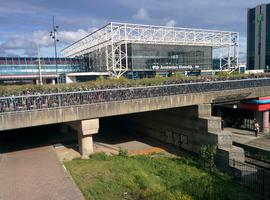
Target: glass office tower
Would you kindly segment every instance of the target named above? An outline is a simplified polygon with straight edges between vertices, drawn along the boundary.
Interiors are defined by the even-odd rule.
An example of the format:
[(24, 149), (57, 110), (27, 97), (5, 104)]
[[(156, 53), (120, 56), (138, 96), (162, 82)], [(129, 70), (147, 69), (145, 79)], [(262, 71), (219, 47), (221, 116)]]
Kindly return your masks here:
[(247, 68), (252, 70), (253, 69), (257, 70), (255, 69), (269, 70), (270, 68), (270, 4), (263, 4), (259, 5), (254, 8), (248, 9), (247, 18)]

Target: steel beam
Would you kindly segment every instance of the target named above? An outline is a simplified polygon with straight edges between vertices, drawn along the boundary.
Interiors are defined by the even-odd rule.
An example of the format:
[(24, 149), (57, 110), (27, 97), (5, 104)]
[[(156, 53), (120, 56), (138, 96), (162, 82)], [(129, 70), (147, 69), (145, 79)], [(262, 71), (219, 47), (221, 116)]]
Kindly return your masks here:
[[(221, 49), (220, 54), (220, 69), (234, 69), (238, 67), (239, 57), (239, 33), (235, 32), (211, 30), (172, 27), (147, 25), (120, 23), (113, 22), (92, 33), (62, 50), (62, 55), (66, 57), (75, 57), (84, 55), (104, 48), (106, 56), (106, 67), (109, 73), (113, 76), (119, 77), (128, 70), (128, 65), (127, 44), (133, 43), (142, 44), (180, 45), (191, 46), (207, 46)], [(224, 53), (224, 48), (227, 49)]]

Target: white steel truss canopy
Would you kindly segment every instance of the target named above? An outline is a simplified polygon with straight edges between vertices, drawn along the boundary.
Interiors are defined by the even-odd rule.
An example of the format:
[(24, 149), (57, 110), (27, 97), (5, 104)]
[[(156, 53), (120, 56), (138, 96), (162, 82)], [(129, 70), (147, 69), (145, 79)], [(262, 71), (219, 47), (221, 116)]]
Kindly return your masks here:
[(65, 57), (73, 57), (82, 56), (96, 51), (97, 53), (104, 48), (106, 49), (106, 66), (109, 73), (114, 76), (119, 77), (128, 70), (128, 65), (127, 44), (131, 43), (150, 44), (176, 45), (195, 46), (206, 46), (220, 49), (220, 69), (226, 68), (229, 69), (238, 67), (239, 53), (239, 33), (235, 32), (211, 30), (170, 27), (163, 26), (141, 25), (137, 24), (117, 23), (113, 22), (90, 34), (62, 50), (62, 55)]

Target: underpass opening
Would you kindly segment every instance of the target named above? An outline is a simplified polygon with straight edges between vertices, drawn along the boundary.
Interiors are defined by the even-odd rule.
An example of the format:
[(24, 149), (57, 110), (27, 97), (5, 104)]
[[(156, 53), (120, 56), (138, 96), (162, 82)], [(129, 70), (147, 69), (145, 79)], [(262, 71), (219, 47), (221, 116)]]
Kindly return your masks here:
[(203, 144), (218, 144), (218, 137), (215, 133), (221, 130), (220, 122), (220, 118), (213, 118), (211, 115), (211, 105), (207, 105), (191, 106), (160, 110), (148, 112), (144, 112), (118, 116), (103, 118), (100, 119), (100, 129), (99, 134), (95, 135), (94, 138), (95, 144), (108, 145), (116, 149), (120, 147), (126, 148), (132, 152), (138, 147), (137, 151), (148, 148), (159, 148), (164, 149), (164, 151), (172, 152), (183, 151), (183, 150), (197, 154), (200, 152), (200, 149)]
[(63, 124), (54, 124), (52, 125), (48, 125), (32, 127), (27, 128), (17, 129), (6, 131), (2, 131), (0, 134), (0, 145), (2, 154), (15, 152), (48, 146), (56, 146), (60, 144), (63, 145), (68, 145), (76, 143), (77, 145), (77, 134), (69, 128), (69, 131), (63, 131)]
[(254, 119), (258, 117), (258, 113), (256, 116), (256, 112), (249, 110), (243, 109), (240, 102), (236, 102), (232, 103), (227, 103), (213, 104), (212, 107), (212, 115), (218, 117), (222, 119), (224, 124), (224, 128), (229, 128), (240, 129), (244, 130), (253, 131), (253, 123)]
[[(135, 130), (133, 127), (135, 122), (129, 121), (136, 115), (131, 114), (129, 115), (125, 115), (108, 117), (100, 119), (100, 128), (99, 133), (94, 136), (94, 152), (105, 152), (114, 154), (118, 153), (120, 148), (128, 151), (129, 155), (147, 154), (156, 153), (168, 152), (176, 154), (180, 152), (173, 147), (166, 143), (158, 140), (157, 139), (147, 135), (143, 129), (139, 130)], [(144, 113), (141, 113), (143, 117)]]

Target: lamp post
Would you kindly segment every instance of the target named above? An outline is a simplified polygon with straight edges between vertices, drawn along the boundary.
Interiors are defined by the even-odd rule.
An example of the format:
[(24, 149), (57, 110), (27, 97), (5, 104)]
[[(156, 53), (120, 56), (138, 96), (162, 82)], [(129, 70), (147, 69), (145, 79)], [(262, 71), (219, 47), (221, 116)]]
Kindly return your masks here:
[[(51, 32), (50, 33), (50, 37), (53, 39), (54, 43), (55, 58), (56, 66), (56, 73), (57, 81), (57, 85), (59, 85), (58, 73), (58, 69), (57, 56), (57, 42), (59, 42), (59, 39), (57, 39), (57, 32), (59, 28), (59, 26), (55, 25), (54, 15), (53, 17), (53, 28)], [(58, 89), (59, 91), (59, 86)]]
[(41, 66), (40, 57), (40, 53), (39, 44), (38, 47), (38, 62), (39, 76), (39, 84), (42, 85), (43, 85), (42, 75)]

